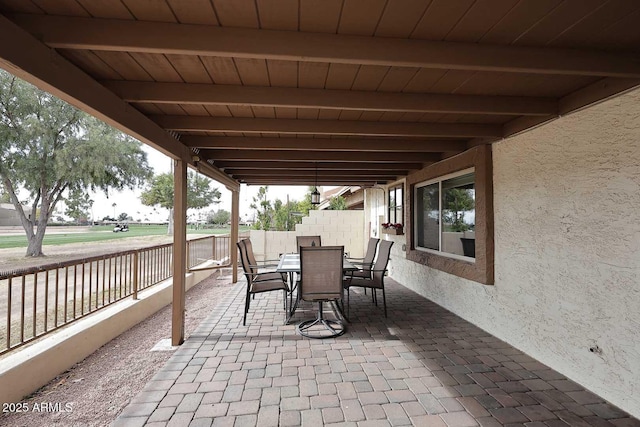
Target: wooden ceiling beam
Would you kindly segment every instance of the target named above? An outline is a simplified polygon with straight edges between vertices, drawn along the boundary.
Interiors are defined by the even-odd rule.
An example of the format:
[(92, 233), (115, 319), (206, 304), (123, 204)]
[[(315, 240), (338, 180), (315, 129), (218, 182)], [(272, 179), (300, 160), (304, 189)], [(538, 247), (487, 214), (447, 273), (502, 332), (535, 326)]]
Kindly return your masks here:
[[(337, 174), (318, 176), (317, 179), (318, 182), (331, 180), (331, 181), (343, 179), (365, 181), (386, 181), (395, 180), (399, 177), (396, 175), (362, 176), (344, 175), (335, 173)], [(234, 175), (236, 179), (241, 180), (266, 179), (285, 179), (298, 180), (303, 179), (312, 181), (316, 180), (315, 176), (294, 173), (290, 173), (286, 175), (264, 175), (242, 174)]]
[(390, 122), (357, 121), (339, 120), (306, 120), (284, 119), (239, 118), (196, 116), (164, 115), (153, 115), (148, 116), (164, 129), (180, 132), (228, 132), (296, 134), (323, 135), (348, 135), (398, 137), (443, 137), (462, 138), (485, 137), (502, 137), (502, 126), (493, 124), (455, 123)]
[(257, 168), (253, 169), (226, 168), (225, 173), (232, 175), (254, 175), (258, 176), (273, 175), (281, 175), (285, 176), (291, 174), (306, 176), (313, 176), (317, 173), (318, 176), (338, 175), (353, 176), (377, 176), (384, 175), (395, 176), (407, 174), (407, 170), (398, 169), (382, 170), (367, 170), (359, 169), (351, 170), (347, 169), (339, 170), (327, 170), (301, 169), (287, 170), (289, 169), (261, 169)]
[(310, 161), (316, 163), (328, 161), (331, 162), (337, 161), (346, 162), (379, 162), (383, 163), (392, 162), (413, 162), (417, 161), (426, 162), (433, 162), (441, 160), (441, 155), (437, 153), (397, 152), (391, 152), (387, 153), (379, 152), (362, 152), (345, 154), (341, 152), (321, 151), (314, 152), (306, 151), (281, 150), (275, 151), (228, 150), (207, 150), (206, 155), (207, 159), (215, 161), (220, 160), (231, 160), (244, 161), (249, 160), (257, 162), (270, 161)]
[(207, 149), (266, 150), (290, 150), (313, 151), (365, 151), (396, 152), (400, 151), (423, 152), (464, 151), (467, 146), (467, 141), (451, 140), (397, 139), (393, 138), (383, 139), (362, 139), (334, 138), (330, 139), (322, 138), (280, 138), (258, 137), (226, 137), (185, 135), (181, 137), (181, 142), (192, 148)]
[(640, 77), (640, 62), (635, 55), (599, 51), (559, 48), (434, 41), (319, 33), (310, 33), (168, 23), (26, 14), (10, 14), (10, 19), (39, 38), (50, 47), (68, 49), (102, 50), (248, 58), (258, 58), (297, 61), (427, 68), (549, 74), (624, 77)]
[(385, 184), (396, 179), (384, 180), (386, 179), (375, 179), (347, 178), (337, 177), (329, 179), (317, 180), (316, 182), (312, 177), (311, 179), (304, 177), (291, 177), (283, 178), (275, 177), (271, 178), (267, 177), (254, 177), (256, 178), (239, 179), (240, 182), (249, 185), (299, 185), (312, 186), (316, 185), (321, 186), (332, 186), (351, 185), (372, 186), (378, 184)]
[(410, 162), (369, 163), (364, 161), (358, 162), (343, 162), (339, 161), (333, 162), (297, 161), (264, 161), (258, 162), (252, 161), (212, 160), (216, 166), (226, 171), (226, 169), (254, 169), (277, 170), (314, 170), (317, 168), (318, 171), (323, 170), (377, 170), (381, 171), (388, 170), (404, 170), (409, 171), (422, 169), (424, 165), (414, 159)]
[(126, 101), (144, 103), (192, 104), (205, 105), (241, 105), (298, 108), (312, 108), (369, 111), (414, 112), (426, 112), (465, 114), (532, 115), (541, 116), (558, 113), (557, 101), (551, 98), (535, 97), (408, 93), (292, 88), (176, 83), (141, 82), (135, 81), (105, 81), (104, 85)]

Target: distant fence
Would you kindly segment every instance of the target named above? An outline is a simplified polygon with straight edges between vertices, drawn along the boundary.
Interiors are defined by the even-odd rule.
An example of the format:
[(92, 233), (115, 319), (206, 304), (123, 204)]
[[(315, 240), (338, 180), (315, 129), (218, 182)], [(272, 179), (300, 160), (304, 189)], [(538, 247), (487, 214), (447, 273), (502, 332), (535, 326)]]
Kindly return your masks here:
[[(85, 316), (130, 296), (137, 298), (137, 292), (172, 277), (173, 243), (140, 249), (124, 251), (31, 268), (0, 273), (0, 319), (6, 319), (4, 327), (0, 331), (0, 355), (8, 352)], [(229, 235), (215, 235), (187, 241), (187, 268), (190, 269), (208, 260), (218, 260), (224, 263), (230, 259), (231, 239)]]

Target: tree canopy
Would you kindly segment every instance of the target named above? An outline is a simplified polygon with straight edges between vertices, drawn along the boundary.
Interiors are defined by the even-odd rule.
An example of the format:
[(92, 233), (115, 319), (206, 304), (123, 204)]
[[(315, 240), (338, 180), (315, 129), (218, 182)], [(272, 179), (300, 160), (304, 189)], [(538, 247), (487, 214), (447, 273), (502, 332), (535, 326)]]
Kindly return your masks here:
[[(152, 177), (149, 183), (141, 194), (140, 199), (143, 204), (147, 206), (158, 206), (168, 209), (172, 209), (174, 205), (174, 177), (172, 173), (162, 173)], [(221, 195), (220, 191), (216, 188), (212, 188), (210, 179), (194, 172), (189, 171), (187, 178), (187, 204), (188, 208), (200, 209), (219, 202)]]
[[(144, 182), (151, 174), (146, 155), (140, 143), (46, 92), (42, 91), (4, 71), (0, 70), (0, 180), (19, 216), (28, 240), (27, 256), (41, 256), (43, 239), (47, 224), (56, 206), (71, 191), (101, 190), (108, 194), (111, 189), (135, 188)], [(18, 198), (21, 188), (29, 193), (30, 212), (25, 212)]]
[(309, 211), (316, 208), (311, 203), (311, 194), (313, 187), (308, 187), (308, 192), (302, 201), (293, 200), (286, 203), (276, 198), (273, 202), (268, 199), (268, 186), (259, 188), (257, 195), (253, 199), (253, 203), (249, 206), (256, 211), (256, 216), (254, 226), (255, 229), (267, 230), (290, 231), (295, 230), (295, 225), (301, 222), (303, 216), (308, 216)]

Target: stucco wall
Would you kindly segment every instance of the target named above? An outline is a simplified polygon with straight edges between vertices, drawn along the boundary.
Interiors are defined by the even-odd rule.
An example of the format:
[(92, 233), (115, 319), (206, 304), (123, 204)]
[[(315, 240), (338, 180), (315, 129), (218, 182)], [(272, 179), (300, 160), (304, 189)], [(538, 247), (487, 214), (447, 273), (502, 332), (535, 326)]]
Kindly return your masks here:
[[(557, 120), (521, 135), (493, 144), (495, 236), (495, 286), (485, 286), (405, 260), (398, 243), (392, 252), (391, 273), (393, 278), (566, 375), (635, 416), (640, 417), (640, 220), (640, 89)], [(602, 353), (589, 352), (589, 348), (596, 344)]]

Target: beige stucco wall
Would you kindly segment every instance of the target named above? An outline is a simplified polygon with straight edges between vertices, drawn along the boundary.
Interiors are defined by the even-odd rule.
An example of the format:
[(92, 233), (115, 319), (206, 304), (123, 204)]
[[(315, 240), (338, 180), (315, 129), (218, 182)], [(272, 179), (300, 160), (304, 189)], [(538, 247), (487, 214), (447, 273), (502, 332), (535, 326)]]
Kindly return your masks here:
[(296, 225), (296, 231), (271, 231), (251, 230), (250, 235), (255, 255), (258, 260), (270, 259), (271, 260), (278, 259), (281, 253), (296, 253), (296, 235), (321, 235), (322, 246), (332, 246), (336, 245), (343, 246), (346, 253), (353, 257), (360, 257), (364, 256), (365, 239), (364, 234), (364, 211), (353, 211), (311, 210), (308, 217), (302, 218), (302, 223)]
[[(495, 286), (484, 286), (406, 260), (396, 244), (392, 253), (391, 274), (393, 278), (566, 375), (635, 416), (640, 416), (640, 244), (640, 89), (557, 120), (523, 134), (493, 145), (495, 234)], [(596, 344), (602, 353), (589, 352), (589, 348)]]

